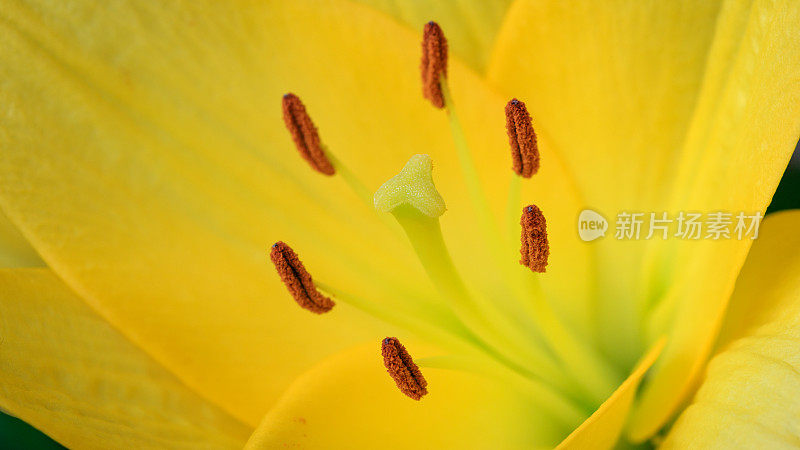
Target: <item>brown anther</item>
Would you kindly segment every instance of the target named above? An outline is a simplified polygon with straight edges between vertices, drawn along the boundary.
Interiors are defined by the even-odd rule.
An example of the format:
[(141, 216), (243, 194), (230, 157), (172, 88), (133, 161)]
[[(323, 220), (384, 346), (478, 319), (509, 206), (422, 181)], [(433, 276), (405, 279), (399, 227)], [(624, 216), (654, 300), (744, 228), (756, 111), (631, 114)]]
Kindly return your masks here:
[(513, 164), (513, 169), (516, 174), (523, 177), (528, 178), (537, 173), (540, 163), (540, 159), (537, 142), (537, 138), (532, 123), (531, 118), (524, 103), (516, 99), (513, 99), (507, 103), (505, 110), (507, 134), (508, 134)]
[(320, 293), (316, 288), (310, 275), (297, 255), (288, 245), (280, 241), (271, 247), (270, 257), (282, 281), (286, 286), (292, 296), (301, 307), (316, 314), (321, 314), (330, 311), (335, 305), (334, 301)]
[(421, 72), (423, 92), (424, 97), (430, 100), (433, 105), (438, 108), (443, 108), (445, 104), (440, 77), (447, 77), (447, 60), (448, 46), (447, 41), (440, 27), (436, 22), (430, 21), (424, 27), (422, 46)]
[(523, 208), (523, 213), (521, 219), (521, 264), (528, 267), (535, 272), (544, 273), (548, 264), (549, 250), (545, 217), (539, 208), (534, 205), (530, 205)]
[(427, 388), (427, 382), (407, 351), (397, 338), (393, 337), (388, 337), (382, 340), (382, 346), (381, 350), (385, 367), (390, 375), (394, 380), (398, 388), (407, 396), (415, 400), (419, 400), (428, 393)]
[(332, 164), (325, 154), (323, 150), (317, 129), (307, 112), (303, 103), (295, 94), (288, 93), (283, 96), (282, 102), (283, 118), (286, 126), (291, 134), (298, 151), (305, 160), (317, 171), (326, 175), (333, 175), (335, 170)]

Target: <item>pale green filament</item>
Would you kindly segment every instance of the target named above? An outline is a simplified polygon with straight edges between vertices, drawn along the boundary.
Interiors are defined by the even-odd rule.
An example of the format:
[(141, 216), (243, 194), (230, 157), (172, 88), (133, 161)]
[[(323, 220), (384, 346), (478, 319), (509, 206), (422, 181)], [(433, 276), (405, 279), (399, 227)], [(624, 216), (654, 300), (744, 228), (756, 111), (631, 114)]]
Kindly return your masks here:
[[(529, 295), (521, 291), (521, 287), (510, 274), (508, 269), (510, 262), (507, 257), (507, 253), (503, 250), (506, 246), (493, 219), (490, 207), (482, 189), (476, 168), (459, 119), (456, 112), (452, 96), (446, 78), (441, 76), (440, 81), (447, 111), (451, 132), (455, 145), (458, 158), (468, 193), (476, 213), (478, 223), (486, 239), (489, 250), (495, 266), (506, 269), (500, 272), (507, 286), (511, 287), (517, 298), (506, 298), (504, 302), (507, 310), (518, 310), (518, 304)], [(500, 305), (491, 305), (491, 307), (500, 310)], [(534, 337), (530, 331), (526, 331), (529, 337)]]
[[(507, 267), (508, 273), (513, 274), (513, 285), (518, 296), (524, 299), (521, 305), (526, 316), (531, 317), (549, 347), (557, 356), (577, 383), (583, 387), (584, 392), (590, 396), (593, 402), (603, 402), (621, 380), (616, 372), (588, 344), (579, 340), (561, 321), (543, 294), (538, 277), (527, 268), (514, 263), (513, 267)], [(519, 220), (521, 212), (520, 203), (521, 178), (514, 173), (509, 188), (507, 210), (507, 221), (510, 255), (507, 261), (513, 261), (519, 257), (519, 237), (520, 229)], [(595, 376), (587, 377), (581, 375), (591, 372)]]
[[(479, 176), (464, 134), (460, 121), (456, 112), (452, 97), (446, 77), (442, 76), (440, 82), (455, 148), (469, 196), (476, 211), (478, 221), (485, 235), (493, 239), (499, 240), (497, 227), (492, 218), (490, 207), (480, 183)], [(500, 242), (492, 242), (489, 244), (496, 244)], [(493, 249), (499, 248), (492, 245)], [(496, 253), (496, 257), (501, 256)]]
[[(347, 185), (359, 198), (363, 202), (367, 208), (371, 209), (373, 202), (373, 196), (369, 189), (365, 186), (354, 172), (353, 172), (331, 152), (323, 144), (322, 150), (335, 169), (337, 174), (344, 180)], [(396, 224), (384, 215), (380, 214), (380, 219), (391, 229), (399, 233)]]
[(506, 209), (506, 237), (507, 243), (511, 248), (516, 250), (519, 245), (520, 231), (521, 194), (521, 177), (512, 172), (512, 176), (510, 182), (508, 190), (508, 195)]
[(506, 317), (500, 314), (480, 297), (472, 296), (454, 266), (444, 243), (438, 218), (425, 215), (410, 205), (402, 205), (392, 210), (393, 214), (405, 231), (422, 265), (442, 297), (446, 299), (462, 322), (484, 340), (493, 351), (514, 365), (549, 382), (554, 386), (563, 389), (569, 389), (560, 370), (548, 356), (538, 348), (530, 345), (528, 336), (519, 332), (516, 326), (508, 321)]
[(326, 156), (336, 170), (336, 174), (340, 176), (355, 194), (367, 205), (371, 205), (372, 201), (372, 194), (354, 173), (333, 154), (327, 147), (323, 146), (323, 150)]
[(568, 370), (571, 377), (584, 388), (584, 392), (589, 395), (594, 403), (599, 404), (605, 401), (622, 380), (615, 370), (586, 343), (579, 340), (576, 335), (569, 330), (558, 317), (542, 292), (538, 278), (526, 268), (521, 266), (517, 269), (521, 277), (527, 285), (527, 291), (534, 293), (524, 305), (547, 341), (548, 345), (556, 354)]
[[(489, 239), (498, 266), (518, 300), (511, 308), (518, 310), (521, 305), (527, 316), (532, 318), (543, 337), (585, 393), (590, 395), (593, 402), (602, 402), (613, 390), (619, 378), (612, 368), (587, 345), (580, 342), (561, 322), (545, 299), (536, 276), (513, 263), (518, 257), (518, 242), (513, 238), (520, 232), (519, 227), (521, 188), (521, 178), (514, 173), (509, 187), (506, 216), (507, 237), (505, 247), (501, 242), (495, 228), (490, 209), (481, 188), (476, 169), (458, 117), (455, 111), (453, 100), (446, 78), (442, 77), (440, 81), (448, 113), (451, 130), (467, 188), (478, 215), (479, 221)], [(507, 257), (501, 248), (511, 248), (511, 258)], [(594, 376), (584, 376), (591, 372)]]
[(343, 302), (390, 324), (404, 328), (429, 341), (454, 351), (463, 351), (471, 354), (480, 350), (476, 339), (465, 329), (461, 323), (446, 317), (432, 317), (428, 320), (424, 317), (415, 317), (415, 315), (404, 314), (380, 302), (369, 301), (361, 297), (334, 287), (327, 283), (315, 279), (314, 283), (318, 289), (332, 296), (338, 301)]
[(548, 411), (570, 429), (576, 429), (586, 418), (589, 413), (569, 399), (561, 395), (540, 382), (520, 375), (499, 364), (487, 359), (456, 355), (444, 355), (415, 359), (415, 363), (421, 368), (432, 368), (461, 371), (478, 375), (502, 382), (522, 393), (528, 395), (537, 406)]

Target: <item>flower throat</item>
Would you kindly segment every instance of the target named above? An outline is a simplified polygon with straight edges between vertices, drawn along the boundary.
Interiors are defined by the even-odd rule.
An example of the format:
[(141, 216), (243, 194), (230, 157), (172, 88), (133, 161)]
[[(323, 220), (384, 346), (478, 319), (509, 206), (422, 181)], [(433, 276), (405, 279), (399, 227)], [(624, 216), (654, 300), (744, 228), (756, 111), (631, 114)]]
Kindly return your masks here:
[(299, 306), (315, 314), (323, 314), (336, 307), (331, 297), (368, 313), (448, 352), (415, 360), (395, 336), (382, 339), (380, 353), (387, 371), (401, 392), (415, 400), (421, 400), (429, 391), (422, 369), (458, 370), (498, 379), (518, 389), (569, 427), (577, 426), (621, 381), (620, 375), (597, 351), (562, 322), (544, 295), (538, 276), (546, 271), (550, 253), (545, 214), (536, 204), (526, 205), (520, 212), (521, 180), (533, 177), (540, 170), (540, 157), (535, 130), (524, 102), (514, 98), (505, 107), (506, 126), (511, 158), (511, 165), (506, 224), (509, 233), (520, 237), (519, 245), (503, 238), (494, 220), (456, 110), (447, 80), (448, 43), (440, 27), (433, 21), (424, 26), (420, 69), (423, 95), (437, 109), (445, 109), (466, 192), (475, 212), (475, 221), (492, 255), (486, 270), (495, 270), (509, 294), (504, 307), (469, 288), (453, 262), (443, 236), (439, 219), (446, 211), (446, 204), (433, 182), (431, 157), (413, 154), (401, 171), (372, 193), (324, 144), (300, 97), (290, 93), (282, 97), (283, 119), (302, 158), (316, 171), (324, 175), (340, 177), (364, 203), (373, 208), (400, 239), (404, 234), (445, 307), (444, 313), (409, 314), (347, 292), (333, 284), (313, 279), (294, 250), (282, 241), (273, 245), (269, 255), (282, 281)]

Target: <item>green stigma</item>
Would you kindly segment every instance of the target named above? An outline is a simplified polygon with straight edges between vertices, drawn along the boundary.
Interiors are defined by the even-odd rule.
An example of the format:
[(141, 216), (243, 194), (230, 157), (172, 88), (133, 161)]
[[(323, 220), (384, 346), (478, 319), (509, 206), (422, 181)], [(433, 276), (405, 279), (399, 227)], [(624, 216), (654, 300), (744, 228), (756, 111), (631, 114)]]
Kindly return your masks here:
[(443, 215), (446, 210), (445, 202), (433, 183), (432, 172), (432, 160), (429, 155), (423, 154), (413, 155), (400, 172), (377, 189), (373, 198), (375, 208), (382, 212), (392, 212), (397, 208), (404, 205), (409, 205), (426, 216), (433, 218)]

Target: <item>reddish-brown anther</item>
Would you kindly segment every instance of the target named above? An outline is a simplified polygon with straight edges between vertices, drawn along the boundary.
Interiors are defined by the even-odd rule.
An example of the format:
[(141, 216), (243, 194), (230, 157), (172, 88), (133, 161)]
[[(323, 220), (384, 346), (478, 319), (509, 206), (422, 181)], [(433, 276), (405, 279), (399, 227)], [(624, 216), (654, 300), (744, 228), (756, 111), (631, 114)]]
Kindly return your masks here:
[(397, 338), (393, 337), (388, 337), (382, 340), (382, 353), (384, 364), (388, 372), (395, 382), (398, 388), (407, 396), (415, 400), (419, 400), (428, 393), (427, 388), (427, 382), (407, 351)]
[(321, 314), (330, 311), (335, 305), (334, 301), (320, 293), (316, 288), (310, 275), (297, 255), (288, 245), (280, 241), (271, 247), (270, 257), (281, 279), (297, 303), (305, 309), (317, 314)]
[(321, 173), (327, 175), (333, 175), (335, 172), (333, 165), (324, 153), (317, 129), (307, 112), (303, 103), (295, 94), (288, 93), (283, 96), (282, 103), (283, 119), (301, 156), (310, 164), (312, 168)]
[(443, 108), (445, 104), (440, 78), (447, 76), (447, 62), (448, 46), (447, 41), (440, 27), (436, 22), (430, 21), (425, 25), (423, 34), (421, 67), (422, 87), (424, 97), (431, 101), (434, 106), (438, 108)]
[(537, 143), (537, 139), (530, 116), (524, 103), (516, 99), (512, 99), (506, 106), (505, 110), (506, 118), (506, 125), (512, 157), (513, 169), (517, 175), (527, 178), (529, 178), (538, 171), (540, 163), (540, 157)]
[(546, 228), (546, 222), (543, 214), (537, 206), (530, 205), (523, 208), (523, 213), (521, 219), (521, 264), (528, 267), (534, 272), (545, 273), (548, 262), (549, 252), (549, 247)]

